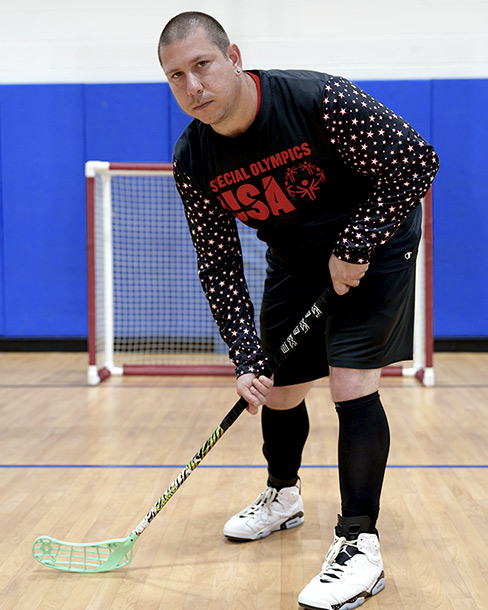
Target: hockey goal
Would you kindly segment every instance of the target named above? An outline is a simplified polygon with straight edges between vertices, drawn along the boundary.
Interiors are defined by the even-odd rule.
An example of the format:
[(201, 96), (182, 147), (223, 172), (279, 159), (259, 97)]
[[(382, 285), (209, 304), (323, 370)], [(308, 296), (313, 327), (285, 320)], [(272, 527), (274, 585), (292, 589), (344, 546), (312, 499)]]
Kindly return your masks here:
[[(171, 164), (143, 164), (90, 161), (86, 165), (88, 272), (88, 384), (95, 385), (112, 375), (233, 375), (234, 368), (227, 355), (228, 349), (220, 337), (198, 279), (196, 259), (181, 202), (173, 180)], [(384, 369), (384, 374), (413, 376), (426, 385), (433, 385), (432, 254), (431, 198), (429, 192), (424, 203), (424, 232), (417, 263), (416, 308), (414, 361)], [(265, 272), (265, 245), (256, 238), (254, 230), (238, 222), (246, 276), (255, 311), (259, 312)]]

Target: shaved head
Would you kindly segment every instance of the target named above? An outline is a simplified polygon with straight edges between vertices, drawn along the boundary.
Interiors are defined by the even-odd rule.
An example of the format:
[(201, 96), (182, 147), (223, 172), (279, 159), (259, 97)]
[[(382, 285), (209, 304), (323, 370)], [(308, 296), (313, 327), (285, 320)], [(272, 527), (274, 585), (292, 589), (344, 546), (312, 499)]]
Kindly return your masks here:
[(225, 57), (230, 41), (227, 34), (218, 21), (209, 15), (201, 12), (190, 11), (181, 13), (170, 20), (164, 28), (161, 34), (158, 47), (158, 57), (161, 57), (161, 48), (177, 40), (186, 38), (193, 33), (200, 27), (204, 29), (209, 40), (220, 49)]

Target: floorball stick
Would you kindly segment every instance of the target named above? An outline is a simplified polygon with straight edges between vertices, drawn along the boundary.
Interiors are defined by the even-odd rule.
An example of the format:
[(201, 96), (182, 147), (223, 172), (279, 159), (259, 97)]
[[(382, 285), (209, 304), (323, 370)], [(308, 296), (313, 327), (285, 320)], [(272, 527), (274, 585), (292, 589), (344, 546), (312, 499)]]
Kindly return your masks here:
[[(84, 543), (65, 542), (48, 536), (40, 536), (33, 542), (32, 553), (35, 559), (45, 566), (68, 572), (95, 573), (109, 571), (126, 566), (132, 559), (134, 544), (149, 524), (176, 492), (226, 431), (247, 407), (247, 402), (241, 397), (227, 414), (213, 433), (171, 484), (137, 526), (126, 538), (113, 539), (98, 542)], [(269, 358), (267, 375), (271, 376), (287, 358), (326, 310), (329, 299), (330, 291), (326, 290), (307, 312), (283, 343), (273, 357)]]

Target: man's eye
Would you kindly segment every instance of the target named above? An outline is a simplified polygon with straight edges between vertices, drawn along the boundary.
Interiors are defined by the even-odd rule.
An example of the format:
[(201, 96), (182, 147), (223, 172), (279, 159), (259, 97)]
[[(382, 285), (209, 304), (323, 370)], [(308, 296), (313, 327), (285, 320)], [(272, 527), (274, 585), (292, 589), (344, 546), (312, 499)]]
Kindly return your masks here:
[(174, 73), (171, 77), (171, 79), (175, 80), (179, 78), (181, 76), (181, 72), (178, 72)]
[(198, 67), (205, 67), (209, 62), (207, 60), (203, 60), (199, 62), (198, 63)]

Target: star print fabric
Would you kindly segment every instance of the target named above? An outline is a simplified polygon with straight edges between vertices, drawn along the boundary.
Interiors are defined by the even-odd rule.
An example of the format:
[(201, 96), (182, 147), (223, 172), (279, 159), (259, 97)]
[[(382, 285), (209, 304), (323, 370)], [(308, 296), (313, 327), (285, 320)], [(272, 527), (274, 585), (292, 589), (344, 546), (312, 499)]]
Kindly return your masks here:
[(438, 160), (435, 151), (413, 130), (411, 126), (393, 112), (344, 78), (331, 78), (325, 87), (324, 116), (325, 125), (331, 136), (331, 142), (339, 152), (345, 163), (359, 172), (375, 178), (375, 189), (370, 198), (362, 204), (354, 218), (339, 236), (334, 252), (339, 259), (354, 263), (367, 263), (375, 246), (384, 244), (396, 231), (412, 208), (416, 206), (427, 191), (438, 169)]
[(262, 373), (266, 359), (261, 349), (254, 321), (254, 310), (244, 276), (242, 256), (235, 218), (220, 206), (215, 206), (205, 193), (191, 185), (189, 177), (182, 172), (175, 161), (174, 166), (174, 178), (182, 199), (191, 235), (197, 255), (199, 278), (222, 337), (229, 348), (229, 357), (236, 365), (236, 376), (249, 372)]

